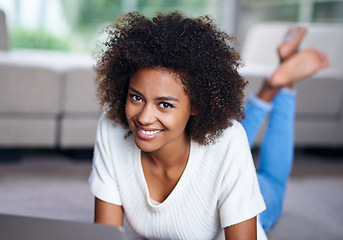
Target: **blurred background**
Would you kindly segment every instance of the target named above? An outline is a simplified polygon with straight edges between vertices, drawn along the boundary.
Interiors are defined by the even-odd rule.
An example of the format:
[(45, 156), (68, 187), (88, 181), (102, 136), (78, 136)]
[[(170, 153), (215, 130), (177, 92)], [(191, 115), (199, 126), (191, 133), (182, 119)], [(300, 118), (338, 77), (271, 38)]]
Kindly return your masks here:
[[(297, 108), (295, 124), (295, 164), (288, 187), (283, 215), (278, 223), (268, 234), (270, 239), (309, 239), (343, 239), (343, 230), (341, 226), (343, 219), (343, 88), (343, 0), (178, 0), (0, 0), (0, 213), (4, 213), (70, 220), (91, 222), (93, 217), (93, 199), (88, 188), (87, 179), (90, 172), (93, 147), (100, 112), (96, 97), (92, 53), (100, 37), (101, 27), (114, 22), (123, 12), (138, 11), (149, 17), (158, 12), (179, 10), (192, 17), (208, 14), (212, 16), (220, 28), (235, 36), (241, 44), (236, 48), (241, 54), (244, 66), (239, 71), (249, 82), (245, 96), (257, 91), (266, 77), (271, 75), (279, 62), (276, 50), (288, 29), (298, 25), (307, 26), (308, 32), (299, 48), (316, 48), (326, 53), (331, 63), (330, 67), (310, 78), (297, 84)], [(260, 135), (253, 150), (254, 159), (258, 159), (258, 149), (262, 135)]]
[(95, 61), (90, 57), (101, 39), (101, 30), (103, 26), (113, 23), (122, 13), (130, 11), (138, 11), (150, 18), (157, 12), (180, 11), (191, 17), (210, 15), (221, 28), (238, 39), (239, 44), (234, 46), (241, 54), (243, 66), (239, 71), (249, 82), (246, 92), (246, 96), (257, 90), (266, 76), (270, 76), (279, 63), (276, 49), (289, 28), (299, 25), (307, 27), (308, 33), (298, 48), (316, 48), (326, 53), (331, 63), (330, 68), (320, 72), (309, 80), (297, 84), (298, 94), (297, 120), (295, 125), (297, 147), (343, 147), (343, 102), (342, 98), (343, 70), (341, 66), (343, 51), (343, 0), (221, 0), (68, 0), (0, 0), (0, 148), (42, 148), (73, 149), (92, 148), (99, 111), (95, 91), (93, 66)]
[(0, 8), (6, 12), (9, 36), (10, 48), (36, 48), (60, 50), (74, 52), (89, 52), (93, 48), (101, 26), (114, 22), (122, 13), (130, 11), (138, 11), (148, 16), (153, 16), (156, 11), (166, 12), (172, 10), (179, 10), (192, 17), (207, 14), (213, 16), (221, 27), (236, 36), (239, 40), (243, 40), (248, 29), (251, 25), (260, 22), (273, 21), (343, 23), (343, 0), (332, 1), (328, 0), (211, 0), (190, 0), (186, 1), (176, 0), (53, 0), (0, 0)]

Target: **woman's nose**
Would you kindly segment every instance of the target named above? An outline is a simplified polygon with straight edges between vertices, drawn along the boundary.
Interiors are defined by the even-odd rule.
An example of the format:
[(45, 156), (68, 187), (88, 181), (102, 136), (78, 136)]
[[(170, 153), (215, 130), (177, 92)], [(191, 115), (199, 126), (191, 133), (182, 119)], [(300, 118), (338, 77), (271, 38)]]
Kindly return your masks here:
[(138, 116), (138, 120), (142, 125), (146, 125), (150, 124), (154, 122), (156, 118), (155, 115), (154, 107), (150, 105), (146, 104), (145, 104), (143, 108), (141, 110)]

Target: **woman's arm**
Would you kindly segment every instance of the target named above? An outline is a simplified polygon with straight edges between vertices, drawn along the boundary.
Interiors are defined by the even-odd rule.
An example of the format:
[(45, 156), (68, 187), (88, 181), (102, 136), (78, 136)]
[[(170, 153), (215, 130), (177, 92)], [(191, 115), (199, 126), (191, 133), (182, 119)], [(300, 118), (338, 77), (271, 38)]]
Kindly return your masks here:
[(245, 221), (231, 226), (225, 228), (225, 239), (228, 240), (256, 240), (257, 238), (257, 222), (256, 217), (253, 218)]
[(105, 202), (97, 198), (95, 198), (95, 213), (94, 222), (97, 223), (114, 226), (123, 226), (123, 210), (122, 206), (117, 205)]

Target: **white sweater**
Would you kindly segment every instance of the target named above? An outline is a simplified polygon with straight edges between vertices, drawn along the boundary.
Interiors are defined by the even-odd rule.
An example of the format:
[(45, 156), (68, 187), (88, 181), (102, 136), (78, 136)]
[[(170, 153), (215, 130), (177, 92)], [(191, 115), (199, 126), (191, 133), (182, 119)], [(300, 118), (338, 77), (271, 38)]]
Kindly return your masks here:
[[(150, 198), (141, 163), (140, 149), (136, 146), (132, 135), (124, 138), (128, 131), (120, 126), (116, 125), (103, 114), (99, 122), (95, 147), (92, 172), (89, 180), (92, 192), (97, 198), (110, 203), (123, 206), (127, 221), (136, 233), (149, 239), (220, 239), (224, 237), (223, 228), (249, 219), (257, 215), (266, 208), (260, 192), (255, 170), (245, 132), (240, 123), (234, 121), (233, 126), (225, 130), (215, 144), (201, 146), (192, 140), (189, 158), (184, 172), (176, 186), (166, 200), (157, 205)], [(266, 238), (263, 230), (258, 222), (258, 235)]]

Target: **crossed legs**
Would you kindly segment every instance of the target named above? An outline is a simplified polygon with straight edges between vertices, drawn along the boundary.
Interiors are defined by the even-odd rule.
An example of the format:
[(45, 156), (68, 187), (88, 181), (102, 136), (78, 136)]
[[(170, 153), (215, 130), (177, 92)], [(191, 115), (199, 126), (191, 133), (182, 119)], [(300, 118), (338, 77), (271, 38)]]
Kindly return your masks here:
[(250, 97), (245, 108), (245, 113), (246, 117), (242, 123), (247, 133), (250, 146), (252, 146), (258, 132), (264, 121), (268, 118), (267, 126), (263, 140), (260, 147), (259, 161), (257, 174), (262, 194), (264, 198), (267, 208), (264, 212), (260, 214), (259, 219), (265, 231), (268, 231), (275, 223), (281, 215), (284, 195), (288, 179), (293, 165), (294, 145), (294, 121), (296, 106), (296, 92), (292, 89), (293, 84), (312, 75), (321, 69), (330, 66), (325, 54), (317, 50), (309, 49), (298, 51), (298, 47), (307, 30), (300, 28), (296, 31), (291, 31), (292, 36), (288, 36), (284, 42), (279, 46), (278, 51), (281, 63), (270, 78), (265, 81), (257, 95), (255, 94)]

